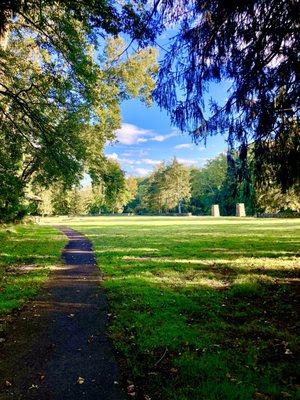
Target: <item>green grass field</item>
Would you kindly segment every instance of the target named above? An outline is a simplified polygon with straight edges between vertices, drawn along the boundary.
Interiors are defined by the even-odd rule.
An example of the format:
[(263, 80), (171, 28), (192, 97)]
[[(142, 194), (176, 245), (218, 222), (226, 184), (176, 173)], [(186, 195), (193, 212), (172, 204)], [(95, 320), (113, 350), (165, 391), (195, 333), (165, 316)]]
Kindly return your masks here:
[(297, 373), (296, 356), (299, 345), (296, 334), (297, 324), (297, 303), (296, 292), (299, 263), (297, 256), (300, 240), (300, 220), (235, 218), (175, 217), (84, 217), (47, 219), (45, 223), (60, 223), (71, 226), (89, 236), (93, 242), (99, 266), (103, 272), (111, 309), (110, 331), (113, 342), (117, 350), (124, 375), (124, 381), (133, 382), (137, 399), (215, 400), (220, 399), (236, 400), (297, 398)]
[[(57, 230), (47, 226), (27, 225), (10, 225), (5, 227), (0, 227), (0, 318), (9, 312), (20, 307), (24, 302), (34, 296), (38, 291), (41, 285), (47, 278), (50, 268), (59, 262), (61, 250), (67, 241)], [(1, 319), (0, 321), (0, 332), (1, 330)]]

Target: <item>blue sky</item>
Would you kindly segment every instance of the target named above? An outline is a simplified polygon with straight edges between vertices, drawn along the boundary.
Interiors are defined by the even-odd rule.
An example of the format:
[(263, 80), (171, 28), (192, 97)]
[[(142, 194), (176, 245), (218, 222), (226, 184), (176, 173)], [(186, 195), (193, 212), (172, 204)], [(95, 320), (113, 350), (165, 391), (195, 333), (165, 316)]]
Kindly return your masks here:
[[(224, 136), (214, 136), (209, 138), (205, 148), (203, 144), (197, 145), (193, 143), (191, 137), (187, 134), (183, 134), (171, 125), (169, 116), (165, 110), (161, 110), (154, 103), (152, 107), (149, 107), (137, 100), (127, 100), (122, 103), (122, 128), (116, 132), (118, 143), (106, 146), (105, 151), (106, 155), (119, 161), (120, 165), (127, 175), (136, 176), (144, 176), (150, 173), (156, 165), (163, 161), (169, 162), (175, 155), (180, 163), (202, 167), (210, 159), (215, 157), (226, 149), (227, 145)], [(205, 97), (206, 104), (212, 98), (221, 105), (224, 104), (229, 86), (229, 82), (211, 83)], [(160, 60), (164, 57), (164, 53), (163, 49), (167, 49), (172, 42), (172, 38), (179, 30), (175, 27), (170, 27), (157, 39), (160, 46), (158, 59)]]
[[(129, 100), (122, 103), (122, 128), (116, 132), (118, 143), (106, 145), (105, 154), (109, 157), (118, 160), (126, 174), (132, 176), (144, 176), (150, 173), (155, 166), (162, 161), (170, 161), (175, 155), (179, 161), (186, 165), (194, 165), (198, 167), (204, 166), (208, 159), (213, 158), (226, 149), (225, 137), (219, 136), (209, 137), (206, 147), (202, 144), (197, 145), (193, 143), (189, 135), (181, 133), (175, 128), (171, 126), (170, 119), (166, 112), (159, 109), (154, 103), (152, 107), (148, 107), (137, 100)], [(224, 101), (227, 94), (225, 85), (220, 84), (211, 86), (207, 98), (212, 97), (220, 102)]]
[[(161, 110), (154, 103), (150, 108), (138, 100), (128, 100), (123, 102), (121, 106), (122, 112), (122, 127), (116, 133), (117, 143), (109, 144), (105, 147), (105, 154), (109, 157), (117, 160), (128, 176), (144, 176), (149, 174), (157, 164), (163, 161), (170, 162), (175, 155), (178, 161), (186, 165), (201, 167), (210, 159), (215, 157), (227, 148), (224, 136), (215, 136), (208, 139), (206, 147), (202, 144), (197, 145), (193, 143), (191, 137), (187, 134), (183, 134), (171, 125), (169, 116), (165, 110)], [(222, 105), (227, 97), (228, 82), (223, 82), (219, 84), (212, 83), (205, 97), (206, 103), (211, 97)], [(158, 40), (160, 45), (159, 52), (159, 60), (164, 57), (164, 48), (168, 48), (172, 36), (176, 34), (177, 29), (171, 28), (164, 32)], [(85, 181), (89, 180), (85, 177)]]

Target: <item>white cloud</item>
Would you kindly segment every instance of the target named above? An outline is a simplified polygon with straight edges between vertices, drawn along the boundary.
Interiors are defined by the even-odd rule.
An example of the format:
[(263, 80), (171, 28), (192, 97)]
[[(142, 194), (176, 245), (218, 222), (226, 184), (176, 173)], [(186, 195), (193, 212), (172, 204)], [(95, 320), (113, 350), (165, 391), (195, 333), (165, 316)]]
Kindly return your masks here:
[(162, 162), (158, 160), (148, 159), (142, 159), (141, 162), (146, 164), (149, 165), (157, 165), (161, 163)]
[(177, 161), (182, 164), (189, 166), (196, 165), (200, 165), (198, 164), (204, 160), (202, 159), (191, 159), (181, 158), (177, 158)]
[(164, 135), (157, 135), (153, 137), (152, 140), (154, 141), (161, 142), (167, 139), (166, 138)]
[(177, 161), (187, 166), (191, 166), (202, 167), (209, 159), (210, 158), (200, 157), (202, 158), (190, 159), (177, 157)]
[(151, 173), (151, 170), (150, 169), (142, 168), (136, 168), (134, 171), (134, 173), (138, 176), (145, 176)]
[(110, 153), (112, 154), (107, 154), (107, 158), (115, 160), (119, 160), (119, 157), (117, 153)]
[(174, 149), (193, 149), (194, 147), (194, 145), (190, 143), (183, 143), (185, 144), (181, 144), (174, 146)]
[(137, 143), (144, 143), (149, 141), (149, 139), (143, 138), (138, 138), (137, 141)]
[(174, 131), (169, 134), (165, 135), (157, 135), (150, 139), (151, 140), (159, 142), (162, 142), (172, 137), (174, 137), (178, 136), (178, 132), (177, 132)]
[(145, 129), (140, 128), (132, 124), (124, 123), (123, 123), (121, 128), (117, 130), (116, 131), (116, 135), (117, 139), (121, 144), (130, 145), (138, 143), (142, 141), (146, 141), (148, 140), (143, 137), (147, 136), (152, 135), (155, 133), (153, 131)]
[(120, 158), (120, 161), (125, 164), (128, 165), (133, 165), (137, 163), (136, 161), (128, 158)]
[(116, 130), (116, 138), (119, 143), (127, 145), (131, 145), (153, 141), (162, 142), (172, 137), (178, 136), (179, 132), (177, 129), (173, 129), (170, 133), (166, 135), (158, 134), (152, 130), (146, 129), (141, 128), (135, 125), (127, 123), (123, 123), (120, 129)]

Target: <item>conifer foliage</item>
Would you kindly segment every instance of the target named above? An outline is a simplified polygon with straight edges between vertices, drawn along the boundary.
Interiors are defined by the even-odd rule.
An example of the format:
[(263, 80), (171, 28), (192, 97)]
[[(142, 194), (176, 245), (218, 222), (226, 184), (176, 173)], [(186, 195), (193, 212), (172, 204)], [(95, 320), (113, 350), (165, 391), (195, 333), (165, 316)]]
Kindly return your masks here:
[[(175, 36), (171, 38), (161, 65), (155, 98), (161, 107), (167, 109), (174, 124), (184, 131), (189, 131), (195, 141), (206, 140), (208, 136), (223, 133), (229, 134), (230, 143), (239, 145), (241, 160), (246, 158), (249, 144), (253, 143), (256, 176), (262, 185), (278, 183), (284, 191), (293, 186), (300, 184), (299, 83), (299, 66), (300, 43), (299, 39), (300, 15), (299, 0), (249, 0), (245, 1), (233, 0), (161, 0), (159, 11), (162, 25), (175, 27)], [(207, 105), (204, 100), (205, 94), (212, 83), (222, 81), (228, 85), (228, 96), (224, 104), (217, 104), (214, 99)]]

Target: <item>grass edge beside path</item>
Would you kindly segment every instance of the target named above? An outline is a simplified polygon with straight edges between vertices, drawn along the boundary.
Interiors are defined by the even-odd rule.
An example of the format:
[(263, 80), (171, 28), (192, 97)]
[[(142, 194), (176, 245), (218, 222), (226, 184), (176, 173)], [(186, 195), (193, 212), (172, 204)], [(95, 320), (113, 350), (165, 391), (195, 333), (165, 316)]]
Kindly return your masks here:
[(44, 226), (36, 224), (12, 224), (4, 226), (0, 226), (0, 333), (4, 328), (4, 324), (8, 314), (21, 308), (24, 304), (38, 293), (43, 283), (46, 281), (51, 269), (61, 262), (61, 252), (67, 241), (63, 234), (56, 229), (50, 226)]

